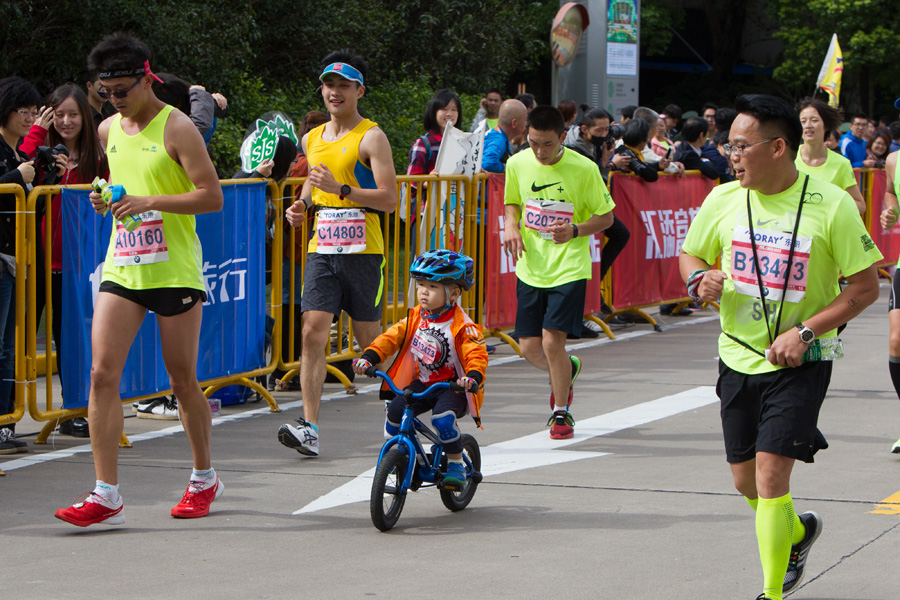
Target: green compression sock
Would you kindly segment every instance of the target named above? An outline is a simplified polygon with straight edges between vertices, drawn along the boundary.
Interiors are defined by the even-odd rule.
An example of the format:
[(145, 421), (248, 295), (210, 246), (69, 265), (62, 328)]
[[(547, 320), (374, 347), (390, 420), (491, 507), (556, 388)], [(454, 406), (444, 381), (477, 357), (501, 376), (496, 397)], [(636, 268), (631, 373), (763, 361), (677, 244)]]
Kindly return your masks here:
[(793, 502), (790, 493), (778, 498), (770, 499), (759, 497), (756, 521), (756, 532), (764, 579), (764, 594), (768, 600), (783, 600), (782, 591), (784, 578), (787, 571), (791, 548), (795, 533), (797, 517), (795, 513)]
[(752, 499), (748, 498), (745, 495), (744, 499), (753, 510), (756, 511), (758, 506), (759, 498)]

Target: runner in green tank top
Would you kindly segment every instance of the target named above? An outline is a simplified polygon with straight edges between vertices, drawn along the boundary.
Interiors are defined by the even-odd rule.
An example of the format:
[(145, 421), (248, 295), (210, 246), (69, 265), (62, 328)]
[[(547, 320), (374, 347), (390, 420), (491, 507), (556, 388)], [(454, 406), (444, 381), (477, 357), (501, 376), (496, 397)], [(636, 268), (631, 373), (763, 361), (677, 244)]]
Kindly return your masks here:
[[(101, 94), (109, 99), (119, 113), (100, 124), (99, 134), (110, 160), (110, 183), (125, 185), (126, 195), (109, 207), (116, 222), (93, 315), (91, 383), (88, 410), (97, 487), (85, 499), (55, 513), (57, 518), (81, 527), (99, 523), (120, 524), (124, 522), (123, 500), (119, 494), (117, 471), (118, 447), (124, 427), (119, 385), (126, 358), (148, 309), (156, 312), (165, 364), (191, 449), (194, 469), (182, 501), (170, 511), (175, 518), (205, 517), (211, 502), (220, 496), (224, 487), (210, 464), (211, 413), (196, 374), (204, 287), (200, 270), (200, 249), (192, 215), (221, 210), (223, 199), (218, 179), (199, 132), (187, 116), (161, 102), (152, 91), (153, 74), (149, 67), (150, 51), (143, 43), (123, 33), (106, 37), (90, 52), (89, 66), (100, 73)], [(120, 222), (129, 215), (141, 215), (140, 236), (129, 236)], [(98, 194), (90, 194), (94, 209), (101, 214), (107, 207)]]

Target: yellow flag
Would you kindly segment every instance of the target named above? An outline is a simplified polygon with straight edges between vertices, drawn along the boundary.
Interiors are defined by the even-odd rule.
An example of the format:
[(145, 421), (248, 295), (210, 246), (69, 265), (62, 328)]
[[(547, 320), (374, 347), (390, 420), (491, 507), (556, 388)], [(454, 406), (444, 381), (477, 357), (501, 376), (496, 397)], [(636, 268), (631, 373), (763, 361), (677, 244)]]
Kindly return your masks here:
[(836, 34), (833, 34), (828, 50), (817, 80), (817, 87), (828, 93), (829, 99), (828, 104), (833, 107), (837, 108), (840, 91), (841, 77), (843, 68), (842, 63), (842, 55)]

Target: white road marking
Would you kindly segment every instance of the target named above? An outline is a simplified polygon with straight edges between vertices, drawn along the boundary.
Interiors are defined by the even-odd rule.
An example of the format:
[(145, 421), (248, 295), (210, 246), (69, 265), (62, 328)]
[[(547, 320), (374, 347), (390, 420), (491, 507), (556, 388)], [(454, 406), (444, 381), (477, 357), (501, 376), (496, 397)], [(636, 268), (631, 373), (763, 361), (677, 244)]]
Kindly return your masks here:
[[(487, 477), (510, 472), (608, 455), (609, 453), (574, 451), (560, 452), (561, 448), (597, 437), (617, 432), (707, 406), (718, 401), (714, 387), (702, 386), (577, 422), (575, 436), (567, 440), (553, 440), (546, 429), (526, 436), (488, 446), (482, 449), (482, 474)], [(375, 467), (292, 513), (301, 514), (319, 511), (369, 499)]]

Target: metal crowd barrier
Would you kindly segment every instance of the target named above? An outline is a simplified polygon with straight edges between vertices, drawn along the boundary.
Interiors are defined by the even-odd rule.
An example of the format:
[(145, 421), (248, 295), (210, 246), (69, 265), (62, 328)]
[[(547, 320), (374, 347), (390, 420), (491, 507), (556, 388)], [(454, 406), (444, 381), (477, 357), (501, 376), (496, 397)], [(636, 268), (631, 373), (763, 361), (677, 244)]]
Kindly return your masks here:
[[(381, 219), (385, 247), (383, 331), (404, 317), (414, 298), (408, 271), (412, 259), (424, 250), (439, 247), (462, 251), (476, 260), (476, 286), (461, 296), (460, 304), (475, 322), (483, 325), (485, 296), (496, 282), (486, 281), (486, 246), (484, 217), (487, 207), (487, 174), (481, 173), (471, 178), (460, 176), (397, 176), (398, 197), (405, 197), (408, 201)], [(52, 335), (51, 248), (45, 247), (47, 353), (36, 352), (37, 315), (36, 310), (36, 202), (45, 197), (45, 213), (50, 215), (53, 196), (60, 193), (61, 186), (39, 186), (26, 197), (20, 185), (0, 184), (0, 192), (16, 195), (16, 278), (15, 407), (12, 413), (0, 416), (0, 425), (19, 422), (27, 411), (35, 421), (46, 422), (35, 443), (43, 444), (60, 421), (86, 415), (86, 408), (66, 409), (54, 407), (52, 377), (47, 377), (45, 398), (41, 407), (36, 384), (39, 373), (53, 374)], [(307, 220), (298, 230), (285, 225), (284, 211), (295, 199), (306, 178), (286, 178), (278, 184), (271, 180), (223, 180), (221, 185), (237, 185), (265, 181), (275, 211), (271, 264), (270, 313), (274, 320), (271, 357), (265, 367), (201, 382), (207, 397), (222, 387), (235, 384), (247, 386), (262, 395), (274, 413), (280, 410), (272, 395), (253, 378), (270, 374), (277, 369), (286, 372), (281, 381), (288, 381), (299, 372), (300, 360), (293, 358), (298, 343), (296, 280), (303, 277), (309, 228)], [(327, 370), (352, 394), (356, 389), (335, 363), (356, 358), (362, 353), (354, 345), (352, 320), (344, 313), (336, 321), (326, 352)], [(865, 223), (871, 226), (873, 216), (872, 169), (861, 169), (860, 186), (867, 203)], [(630, 312), (643, 318), (653, 326), (657, 322), (641, 309), (664, 303), (658, 302), (649, 305), (620, 307), (612, 315)], [(506, 331), (494, 329), (484, 332), (504, 340), (519, 354), (519, 347)], [(603, 297), (609, 298), (611, 290), (611, 270), (600, 284)], [(52, 240), (52, 219), (45, 219), (45, 240)], [(602, 319), (585, 315), (601, 325), (609, 338), (615, 337)], [(129, 402), (172, 392), (165, 390), (122, 401)], [(663, 302), (685, 305), (691, 300), (682, 296)], [(288, 339), (282, 339), (282, 320), (288, 318)], [(283, 279), (284, 259), (295, 265)], [(282, 300), (284, 285), (288, 286), (287, 302)], [(86, 185), (67, 187), (88, 190)], [(130, 445), (123, 434), (122, 446)]]
[[(406, 316), (410, 303), (410, 280), (408, 272), (413, 258), (426, 249), (438, 247), (460, 250), (473, 256), (478, 242), (469, 232), (484, 234), (477, 229), (472, 181), (463, 176), (432, 176), (397, 176), (397, 197), (407, 199), (392, 213), (382, 215), (382, 234), (385, 246), (384, 285), (384, 308), (381, 321), (383, 331)], [(302, 331), (302, 317), (298, 328), (296, 307), (300, 300), (296, 295), (295, 277), (303, 277), (307, 247), (309, 218), (299, 229), (285, 227), (284, 210), (294, 202), (306, 178), (288, 178), (281, 181), (279, 196), (281, 204), (276, 203), (272, 260), (272, 315), (275, 320), (273, 335), (273, 355), (278, 369), (286, 373), (280, 378), (285, 383), (299, 373), (301, 360), (292, 358), (296, 355), (298, 329)], [(334, 324), (328, 345), (325, 349), (327, 372), (333, 376), (352, 394), (356, 389), (345, 374), (334, 364), (358, 357), (363, 350), (354, 345), (352, 320), (343, 312)], [(462, 295), (461, 306), (478, 323), (477, 293), (474, 289)], [(288, 281), (283, 281), (283, 260), (288, 260), (297, 267), (288, 270)], [(288, 340), (281, 339), (284, 318), (288, 319)], [(288, 286), (286, 302), (281, 301), (285, 282)], [(305, 243), (297, 244), (297, 235)]]
[[(37, 329), (36, 290), (37, 266), (36, 204), (41, 197), (45, 200), (44, 214), (52, 214), (53, 197), (61, 192), (62, 186), (40, 186), (33, 189), (17, 213), (16, 244), (17, 281), (16, 380), (17, 408), (20, 394), (31, 418), (46, 423), (34, 442), (42, 445), (60, 422), (73, 418), (86, 416), (87, 408), (66, 409), (54, 407), (53, 378), (46, 376), (43, 402), (38, 398), (37, 377), (41, 370), (49, 376), (53, 373), (54, 355), (50, 350), (52, 346), (52, 310), (51, 248), (49, 243), (53, 238), (53, 219), (45, 219), (45, 273), (46, 351), (38, 354), (36, 340)], [(274, 413), (280, 410), (271, 394), (253, 379), (272, 372), (277, 366), (271, 359), (269, 364), (259, 369), (229, 375), (200, 382), (207, 397), (222, 387), (235, 384), (250, 387), (264, 398)], [(123, 404), (172, 393), (169, 389), (122, 400)], [(239, 185), (266, 180), (222, 180), (221, 185)], [(25, 413), (17, 409), (15, 418), (0, 416), (0, 423), (19, 421)], [(279, 188), (273, 181), (267, 181), (267, 189), (272, 196), (277, 196)], [(89, 185), (70, 185), (69, 189), (90, 189)], [(121, 445), (126, 448), (131, 445), (123, 434)]]

